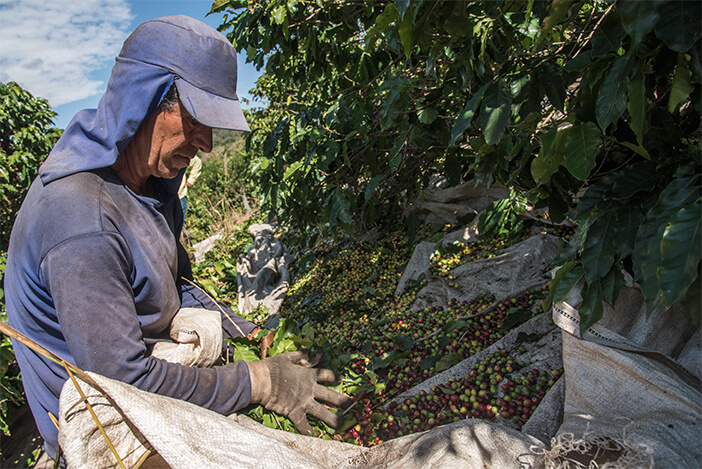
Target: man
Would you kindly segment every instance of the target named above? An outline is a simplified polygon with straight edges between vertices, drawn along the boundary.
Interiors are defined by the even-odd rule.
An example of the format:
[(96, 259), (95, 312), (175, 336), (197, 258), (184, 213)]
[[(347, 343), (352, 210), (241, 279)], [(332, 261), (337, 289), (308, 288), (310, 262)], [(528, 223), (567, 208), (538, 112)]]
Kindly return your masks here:
[[(294, 363), (297, 356), (279, 355), (253, 364), (240, 361), (210, 368), (195, 368), (172, 363), (148, 355), (149, 345), (168, 339), (171, 321), (181, 307), (202, 307), (216, 311), (216, 305), (184, 279), (191, 277), (189, 260), (178, 240), (183, 221), (177, 191), (183, 173), (197, 151), (210, 152), (212, 145), (212, 127), (239, 130), (249, 130), (235, 92), (237, 71), (235, 50), (222, 34), (200, 22), (183, 16), (158, 18), (140, 25), (126, 41), (117, 59), (105, 93), (95, 110), (83, 110), (75, 116), (45, 162), (28, 193), (12, 230), (5, 276), (5, 292), (10, 326), (81, 369), (126, 382), (146, 391), (185, 400), (225, 415), (256, 402), (290, 417), (302, 433), (310, 433), (307, 413), (338, 426), (343, 420), (315, 401), (315, 396), (337, 407), (351, 404), (348, 398), (316, 384), (337, 379), (332, 371), (307, 369)], [(57, 431), (48, 414), (57, 416), (59, 394), (67, 377), (63, 368), (19, 343), (13, 342), (29, 404), (43, 438), (48, 455), (54, 457), (58, 449)], [(236, 327), (228, 319), (222, 322), (225, 335), (250, 335), (256, 326), (232, 314)]]
[(194, 156), (188, 166), (189, 172), (187, 179), (183, 176), (178, 192), (178, 197), (180, 201), (183, 213), (183, 220), (186, 220), (187, 206), (187, 200), (188, 189), (192, 188), (199, 177), (201, 173), (202, 165), (202, 161), (198, 156)]

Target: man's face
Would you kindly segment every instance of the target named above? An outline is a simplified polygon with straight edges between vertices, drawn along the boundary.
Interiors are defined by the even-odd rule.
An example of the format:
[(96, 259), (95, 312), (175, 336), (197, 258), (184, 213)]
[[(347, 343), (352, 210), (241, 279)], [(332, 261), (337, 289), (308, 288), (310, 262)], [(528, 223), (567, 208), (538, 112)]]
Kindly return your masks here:
[(150, 142), (145, 142), (149, 147), (149, 156), (147, 162), (148, 170), (151, 176), (171, 179), (176, 176), (181, 168), (187, 167), (199, 149), (208, 154), (212, 149), (212, 129), (199, 123), (187, 113), (179, 102), (174, 108), (156, 112), (153, 130)]

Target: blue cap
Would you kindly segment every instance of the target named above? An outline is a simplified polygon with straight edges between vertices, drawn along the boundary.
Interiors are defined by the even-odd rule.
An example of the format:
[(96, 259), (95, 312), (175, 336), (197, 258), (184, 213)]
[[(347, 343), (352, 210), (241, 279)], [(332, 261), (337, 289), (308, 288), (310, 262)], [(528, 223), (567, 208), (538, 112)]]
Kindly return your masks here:
[(246, 131), (250, 130), (242, 111), (236, 92), (237, 74), (237, 59), (235, 49), (223, 34), (203, 23), (187, 16), (179, 15), (158, 18), (145, 22), (136, 29), (125, 42), (118, 57), (134, 60), (165, 68), (173, 74), (181, 103), (189, 114), (199, 122), (210, 127)]

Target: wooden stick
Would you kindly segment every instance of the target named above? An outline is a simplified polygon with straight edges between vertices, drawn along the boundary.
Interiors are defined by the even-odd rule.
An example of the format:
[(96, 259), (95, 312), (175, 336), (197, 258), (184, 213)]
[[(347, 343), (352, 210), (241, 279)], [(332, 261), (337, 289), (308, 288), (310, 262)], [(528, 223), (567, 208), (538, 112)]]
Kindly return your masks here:
[(28, 337), (12, 328), (8, 325), (0, 321), (0, 332), (18, 341), (32, 350), (50, 360), (62, 366), (70, 368), (73, 372), (77, 374), (85, 381), (89, 384), (99, 389), (99, 387), (89, 375), (74, 365), (68, 362), (37, 343)]
[(67, 365), (66, 364), (65, 368), (76, 389), (77, 389), (81, 397), (102, 435), (116, 459), (122, 469), (126, 469), (126, 467), (119, 456), (114, 446), (109, 438), (100, 422), (95, 413), (87, 398), (83, 392), (75, 377)]
[(271, 412), (280, 430), (284, 430), (282, 428), (282, 426), (279, 421), (276, 414), (273, 412)]
[(223, 315), (234, 325), (241, 335), (245, 338), (247, 337), (241, 329), (214, 299), (206, 292), (202, 288), (191, 281), (185, 277), (181, 277), (181, 279), (200, 290), (204, 294), (215, 304)]
[(54, 469), (59, 469), (60, 465), (60, 461), (62, 453), (60, 446), (58, 448), (56, 457), (54, 461), (53, 468)]
[(154, 451), (150, 450), (146, 450), (136, 463), (132, 468), (133, 469), (138, 469), (144, 462), (152, 453)]
[(59, 423), (56, 417), (51, 414), (51, 412), (47, 412), (47, 413), (50, 418), (52, 422), (55, 426), (58, 431), (59, 429)]

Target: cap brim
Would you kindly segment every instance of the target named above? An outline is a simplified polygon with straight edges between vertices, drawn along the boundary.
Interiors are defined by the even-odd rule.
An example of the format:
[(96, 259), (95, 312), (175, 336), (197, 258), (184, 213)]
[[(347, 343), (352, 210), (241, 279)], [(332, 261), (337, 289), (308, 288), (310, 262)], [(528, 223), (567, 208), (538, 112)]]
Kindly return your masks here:
[(177, 79), (175, 82), (181, 103), (187, 112), (200, 123), (213, 128), (218, 128), (231, 130), (250, 131), (250, 130), (240, 106), (238, 99), (232, 99), (219, 96), (202, 90), (182, 79)]

